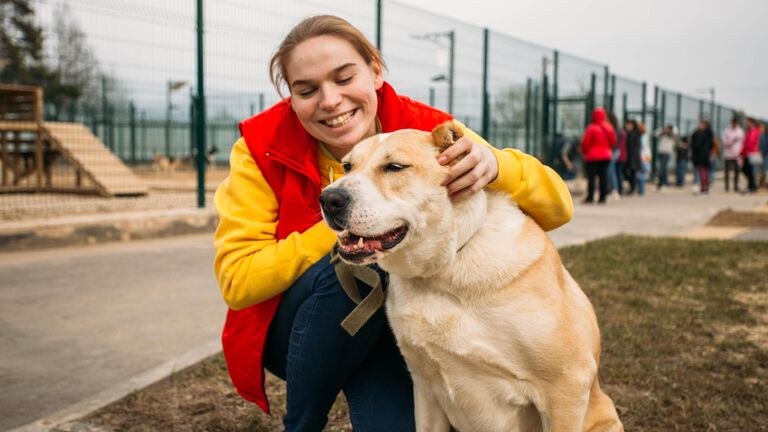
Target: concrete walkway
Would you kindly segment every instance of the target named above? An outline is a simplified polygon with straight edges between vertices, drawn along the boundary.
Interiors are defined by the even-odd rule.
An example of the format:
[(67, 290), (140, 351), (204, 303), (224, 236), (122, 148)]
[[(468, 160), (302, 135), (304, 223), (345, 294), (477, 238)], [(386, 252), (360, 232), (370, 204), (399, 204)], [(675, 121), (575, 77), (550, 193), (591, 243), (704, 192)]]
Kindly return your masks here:
[[(213, 250), (210, 234), (146, 241), (0, 254), (0, 388), (0, 430), (39, 431), (70, 422), (135, 390), (150, 384), (219, 350), (219, 333), (226, 313), (212, 271)], [(721, 208), (751, 209), (768, 203), (767, 194), (745, 196), (715, 192), (708, 196), (693, 196), (689, 189), (659, 193), (651, 191), (644, 197), (629, 197), (603, 205), (576, 205), (573, 221), (550, 234), (558, 248), (616, 234), (684, 235), (699, 227)]]

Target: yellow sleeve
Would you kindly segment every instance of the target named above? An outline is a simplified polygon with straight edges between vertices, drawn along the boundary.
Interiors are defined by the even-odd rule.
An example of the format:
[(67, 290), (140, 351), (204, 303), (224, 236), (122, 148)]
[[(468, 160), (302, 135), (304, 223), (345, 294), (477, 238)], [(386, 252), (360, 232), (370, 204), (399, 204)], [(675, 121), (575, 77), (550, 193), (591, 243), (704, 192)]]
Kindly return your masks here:
[(476, 143), (481, 143), (489, 147), (495, 155), (498, 165), (498, 177), (487, 186), (492, 189), (505, 192), (515, 201), (522, 210), (532, 218), (546, 231), (552, 230), (570, 221), (573, 214), (573, 203), (569, 190), (560, 176), (553, 170), (534, 157), (514, 149), (496, 149), (476, 133), (462, 124), (466, 136)]
[(281, 241), (276, 239), (278, 203), (274, 194), (249, 152), (243, 138), (236, 142), (230, 157), (230, 174), (217, 189), (214, 202), (219, 218), (219, 223), (214, 237), (215, 255), (214, 267), (223, 297), (231, 309), (239, 310), (268, 299), (286, 290), (310, 267), (330, 251), (337, 237), (322, 220), (302, 233), (294, 232)]

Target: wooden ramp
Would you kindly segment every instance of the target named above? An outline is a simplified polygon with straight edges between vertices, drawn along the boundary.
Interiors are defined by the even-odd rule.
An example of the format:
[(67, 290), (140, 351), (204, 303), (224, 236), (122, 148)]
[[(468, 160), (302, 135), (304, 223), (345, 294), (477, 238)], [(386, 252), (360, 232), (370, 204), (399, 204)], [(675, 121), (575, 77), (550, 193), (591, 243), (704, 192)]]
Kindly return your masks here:
[(84, 125), (80, 123), (43, 122), (42, 130), (45, 140), (80, 172), (90, 179), (96, 187), (101, 195), (106, 196), (133, 195), (145, 195), (148, 191), (146, 185)]

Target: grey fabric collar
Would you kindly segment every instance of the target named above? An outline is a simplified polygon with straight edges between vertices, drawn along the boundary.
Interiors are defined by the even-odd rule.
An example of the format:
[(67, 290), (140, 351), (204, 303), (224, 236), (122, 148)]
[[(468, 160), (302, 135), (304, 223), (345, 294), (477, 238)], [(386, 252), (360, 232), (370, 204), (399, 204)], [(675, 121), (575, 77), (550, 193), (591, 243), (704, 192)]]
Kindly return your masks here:
[[(366, 266), (359, 266), (347, 264), (340, 259), (336, 246), (333, 247), (330, 261), (333, 265), (338, 279), (344, 291), (357, 306), (341, 323), (342, 328), (353, 337), (383, 304), (385, 298), (380, 276), (376, 271)], [(357, 284), (358, 280), (373, 288), (366, 297), (362, 298)]]

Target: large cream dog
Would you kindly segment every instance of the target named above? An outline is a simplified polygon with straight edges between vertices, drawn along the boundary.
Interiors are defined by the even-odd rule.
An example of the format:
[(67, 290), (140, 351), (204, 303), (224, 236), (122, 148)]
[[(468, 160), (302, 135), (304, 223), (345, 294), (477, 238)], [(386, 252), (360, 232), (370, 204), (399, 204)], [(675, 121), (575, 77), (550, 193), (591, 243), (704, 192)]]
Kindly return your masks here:
[(623, 431), (612, 401), (599, 387), (600, 334), (595, 314), (588, 299), (561, 263), (558, 252), (543, 231), (504, 195), (485, 190), (462, 202), (452, 203), (441, 183), (449, 169), (436, 163), (437, 153), (458, 139), (456, 126), (449, 122), (428, 133), (409, 129), (375, 136), (357, 145), (343, 161), (347, 175), (324, 190), (321, 197), (324, 219), (339, 235), (339, 255), (347, 262), (364, 265), (375, 261), (392, 275), (385, 307), (397, 340), (413, 377), (417, 431), (449, 431), (451, 426), (462, 432), (505, 431)]

